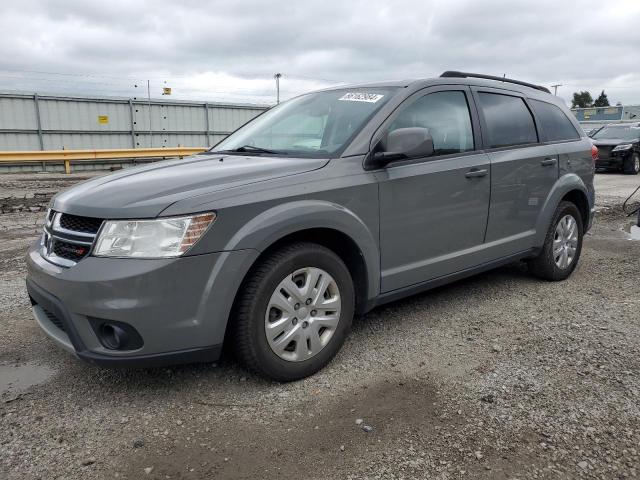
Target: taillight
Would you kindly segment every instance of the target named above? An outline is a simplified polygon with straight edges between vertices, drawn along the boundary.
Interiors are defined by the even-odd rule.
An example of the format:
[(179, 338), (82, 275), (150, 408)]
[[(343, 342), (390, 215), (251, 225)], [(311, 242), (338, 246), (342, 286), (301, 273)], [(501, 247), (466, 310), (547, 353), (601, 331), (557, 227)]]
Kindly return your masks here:
[(592, 159), (594, 162), (599, 159), (599, 153), (598, 148), (594, 145), (592, 145), (591, 149), (591, 153)]

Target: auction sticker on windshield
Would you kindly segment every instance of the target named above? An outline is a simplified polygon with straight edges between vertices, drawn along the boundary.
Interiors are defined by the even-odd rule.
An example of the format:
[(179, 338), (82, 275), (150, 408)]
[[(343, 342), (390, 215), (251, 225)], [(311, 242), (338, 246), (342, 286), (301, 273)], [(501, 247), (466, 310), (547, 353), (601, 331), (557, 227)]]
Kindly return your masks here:
[(371, 103), (375, 103), (385, 96), (381, 94), (366, 93), (362, 92), (349, 92), (342, 96), (339, 100), (344, 101), (366, 102)]

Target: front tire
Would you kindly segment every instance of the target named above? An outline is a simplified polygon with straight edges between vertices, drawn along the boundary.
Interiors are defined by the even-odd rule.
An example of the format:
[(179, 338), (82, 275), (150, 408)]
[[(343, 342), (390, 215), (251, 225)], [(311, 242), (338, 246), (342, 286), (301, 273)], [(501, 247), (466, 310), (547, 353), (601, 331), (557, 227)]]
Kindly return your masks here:
[(242, 286), (235, 308), (235, 340), (237, 356), (245, 367), (254, 372), (278, 381), (294, 381), (311, 375), (327, 365), (340, 349), (350, 329), (354, 313), (355, 297), (352, 278), (345, 264), (333, 251), (314, 243), (301, 242), (286, 246), (270, 254), (251, 270)]
[(623, 173), (631, 175), (637, 175), (640, 171), (640, 153), (634, 153), (631, 157), (625, 160), (623, 167)]
[(569, 277), (576, 267), (581, 253), (584, 231), (581, 214), (576, 205), (564, 200), (557, 208), (547, 233), (543, 247), (539, 255), (529, 261), (529, 270), (537, 277), (551, 281), (560, 281)]

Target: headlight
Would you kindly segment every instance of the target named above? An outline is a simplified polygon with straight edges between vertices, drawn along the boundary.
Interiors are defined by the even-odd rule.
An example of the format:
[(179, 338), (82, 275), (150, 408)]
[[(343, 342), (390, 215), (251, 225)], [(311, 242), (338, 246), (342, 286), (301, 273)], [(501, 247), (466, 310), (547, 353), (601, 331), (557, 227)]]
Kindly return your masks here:
[(611, 151), (621, 151), (628, 150), (632, 148), (632, 144), (622, 144), (617, 146)]
[(100, 232), (93, 255), (105, 257), (167, 258), (180, 256), (196, 243), (216, 218), (215, 213), (198, 214), (200, 215), (146, 220), (131, 220), (105, 221)]

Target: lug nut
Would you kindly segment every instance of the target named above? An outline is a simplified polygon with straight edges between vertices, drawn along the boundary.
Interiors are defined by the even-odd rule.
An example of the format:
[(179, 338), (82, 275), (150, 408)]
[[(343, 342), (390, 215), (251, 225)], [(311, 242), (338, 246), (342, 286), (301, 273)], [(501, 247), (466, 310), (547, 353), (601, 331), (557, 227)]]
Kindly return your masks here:
[(310, 305), (312, 303), (312, 299), (310, 298), (306, 300), (306, 305)]
[(317, 311), (316, 310), (312, 310), (311, 312), (311, 316), (315, 316), (317, 315)]
[(300, 304), (298, 303), (297, 302), (294, 306), (294, 309), (297, 310), (300, 308)]
[(308, 323), (309, 322), (305, 321), (302, 323), (302, 327), (303, 329), (308, 327)]
[(292, 321), (292, 325), (296, 326), (295, 325), (297, 324), (298, 320), (297, 318), (293, 318)]

